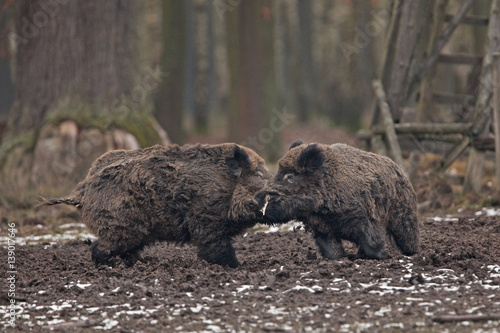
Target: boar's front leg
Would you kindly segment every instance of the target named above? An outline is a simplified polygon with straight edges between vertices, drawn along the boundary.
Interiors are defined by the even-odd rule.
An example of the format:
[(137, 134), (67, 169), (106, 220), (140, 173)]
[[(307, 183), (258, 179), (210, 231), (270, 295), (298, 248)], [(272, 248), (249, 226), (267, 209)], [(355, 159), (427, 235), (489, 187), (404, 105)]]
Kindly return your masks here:
[(96, 267), (100, 265), (106, 265), (110, 266), (110, 262), (109, 259), (110, 259), (112, 255), (101, 249), (100, 249), (98, 241), (94, 241), (91, 245), (92, 260), (94, 263)]
[(234, 248), (229, 240), (225, 239), (219, 239), (209, 242), (205, 242), (198, 245), (198, 256), (203, 259), (210, 263), (213, 263), (234, 268), (238, 267), (239, 263), (236, 257)]
[(314, 237), (320, 253), (323, 257), (332, 260), (336, 260), (346, 256), (346, 254), (342, 244), (341, 239), (333, 238), (327, 234), (322, 233), (317, 231), (314, 232)]

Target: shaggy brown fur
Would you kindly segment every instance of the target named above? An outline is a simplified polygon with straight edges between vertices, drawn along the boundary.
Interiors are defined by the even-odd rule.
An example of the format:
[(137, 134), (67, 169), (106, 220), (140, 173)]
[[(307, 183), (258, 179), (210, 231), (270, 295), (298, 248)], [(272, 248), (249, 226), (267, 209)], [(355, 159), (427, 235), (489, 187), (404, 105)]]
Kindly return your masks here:
[(316, 143), (306, 145), (299, 141), (292, 144), (289, 151), (280, 159), (278, 173), (265, 189), (255, 196), (261, 208), (267, 202), (264, 219), (269, 223), (282, 223), (295, 219), (302, 221), (312, 231), (320, 252), (325, 258), (334, 259), (346, 256), (341, 239), (352, 241), (359, 245), (358, 255), (365, 258), (384, 259), (388, 257), (385, 245), (386, 232), (394, 238), (396, 244), (405, 255), (412, 255), (418, 251), (419, 243), (419, 232), (416, 196), (411, 184), (401, 169), (389, 158), (357, 149), (344, 144), (325, 145)]
[(254, 194), (264, 186), (271, 175), (264, 165), (264, 160), (252, 150), (235, 144), (214, 145), (158, 146), (130, 151), (120, 150), (107, 153), (95, 161), (86, 178), (79, 184), (70, 197), (47, 200), (48, 205), (64, 203), (78, 207), (87, 226), (99, 239), (92, 244), (92, 258), (96, 264), (108, 264), (111, 256), (120, 255), (130, 266), (137, 260), (139, 251), (146, 245), (157, 240), (197, 244), (199, 256), (209, 262), (236, 267), (238, 263), (231, 241), (233, 237), (255, 224), (261, 217)]

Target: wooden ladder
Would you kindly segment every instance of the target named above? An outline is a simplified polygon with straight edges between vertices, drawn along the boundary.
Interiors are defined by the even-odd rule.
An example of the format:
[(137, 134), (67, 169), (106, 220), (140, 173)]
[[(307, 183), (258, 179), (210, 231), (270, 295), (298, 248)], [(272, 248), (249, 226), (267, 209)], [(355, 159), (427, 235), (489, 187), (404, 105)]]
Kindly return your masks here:
[[(495, 140), (488, 135), (493, 107), (498, 103), (490, 103), (498, 89), (493, 83), (492, 77), (498, 65), (498, 56), (500, 49), (500, 0), (491, 0), (490, 16), (466, 16), (474, 0), (465, 0), (455, 15), (446, 14), (447, 0), (438, 0), (434, 2), (431, 28), (426, 31), (427, 36), (419, 35), (424, 27), (418, 25), (417, 13), (422, 12), (421, 2), (395, 0), (393, 6), (390, 24), (388, 29), (379, 79), (374, 81), (373, 86), (375, 95), (371, 110), (370, 128), (358, 132), (358, 137), (366, 141), (368, 149), (380, 153), (389, 155), (396, 163), (402, 166), (403, 160), (398, 138), (405, 137), (410, 138), (419, 149), (423, 141), (447, 142), (452, 144), (452, 148), (446, 153), (437, 171), (444, 172), (467, 148), (471, 148), (464, 186), (464, 190), (479, 190), (485, 150), (495, 150)], [(487, 25), (486, 47), (483, 55), (453, 54), (441, 54), (442, 50), (459, 24)], [(460, 95), (441, 92), (436, 90), (432, 83), (436, 73), (436, 67), (439, 62), (451, 65), (469, 65), (471, 69), (469, 84), (466, 93)], [(472, 118), (470, 122), (436, 123), (430, 122), (432, 105), (443, 104), (466, 107), (472, 103)], [(401, 123), (402, 110), (412, 101), (418, 100), (416, 111), (417, 123)], [(418, 43), (427, 43), (425, 53), (419, 52)], [(500, 152), (497, 156), (497, 170), (500, 170)], [(500, 119), (496, 125), (500, 134)], [(500, 135), (497, 135), (497, 145), (500, 145)], [(498, 182), (500, 185), (500, 171), (498, 171)]]

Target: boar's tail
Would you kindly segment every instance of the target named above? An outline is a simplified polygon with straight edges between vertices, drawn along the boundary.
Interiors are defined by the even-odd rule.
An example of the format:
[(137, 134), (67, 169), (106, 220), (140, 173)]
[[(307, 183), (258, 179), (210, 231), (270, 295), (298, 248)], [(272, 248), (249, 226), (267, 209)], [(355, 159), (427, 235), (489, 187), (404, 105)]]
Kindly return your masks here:
[(39, 198), (43, 201), (34, 207), (36, 208), (48, 205), (48, 206), (52, 205), (65, 204), (75, 206), (78, 208), (81, 204), (80, 203), (77, 199), (73, 197), (59, 198), (48, 199), (40, 196)]

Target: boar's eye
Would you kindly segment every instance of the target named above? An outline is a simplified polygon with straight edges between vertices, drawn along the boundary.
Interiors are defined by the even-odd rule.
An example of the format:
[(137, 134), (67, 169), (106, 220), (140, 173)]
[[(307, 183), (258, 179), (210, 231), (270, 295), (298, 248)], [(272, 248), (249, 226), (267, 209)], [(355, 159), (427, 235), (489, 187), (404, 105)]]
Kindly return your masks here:
[(283, 180), (288, 182), (291, 183), (293, 182), (294, 174), (290, 173), (288, 174), (286, 174), (283, 178)]

